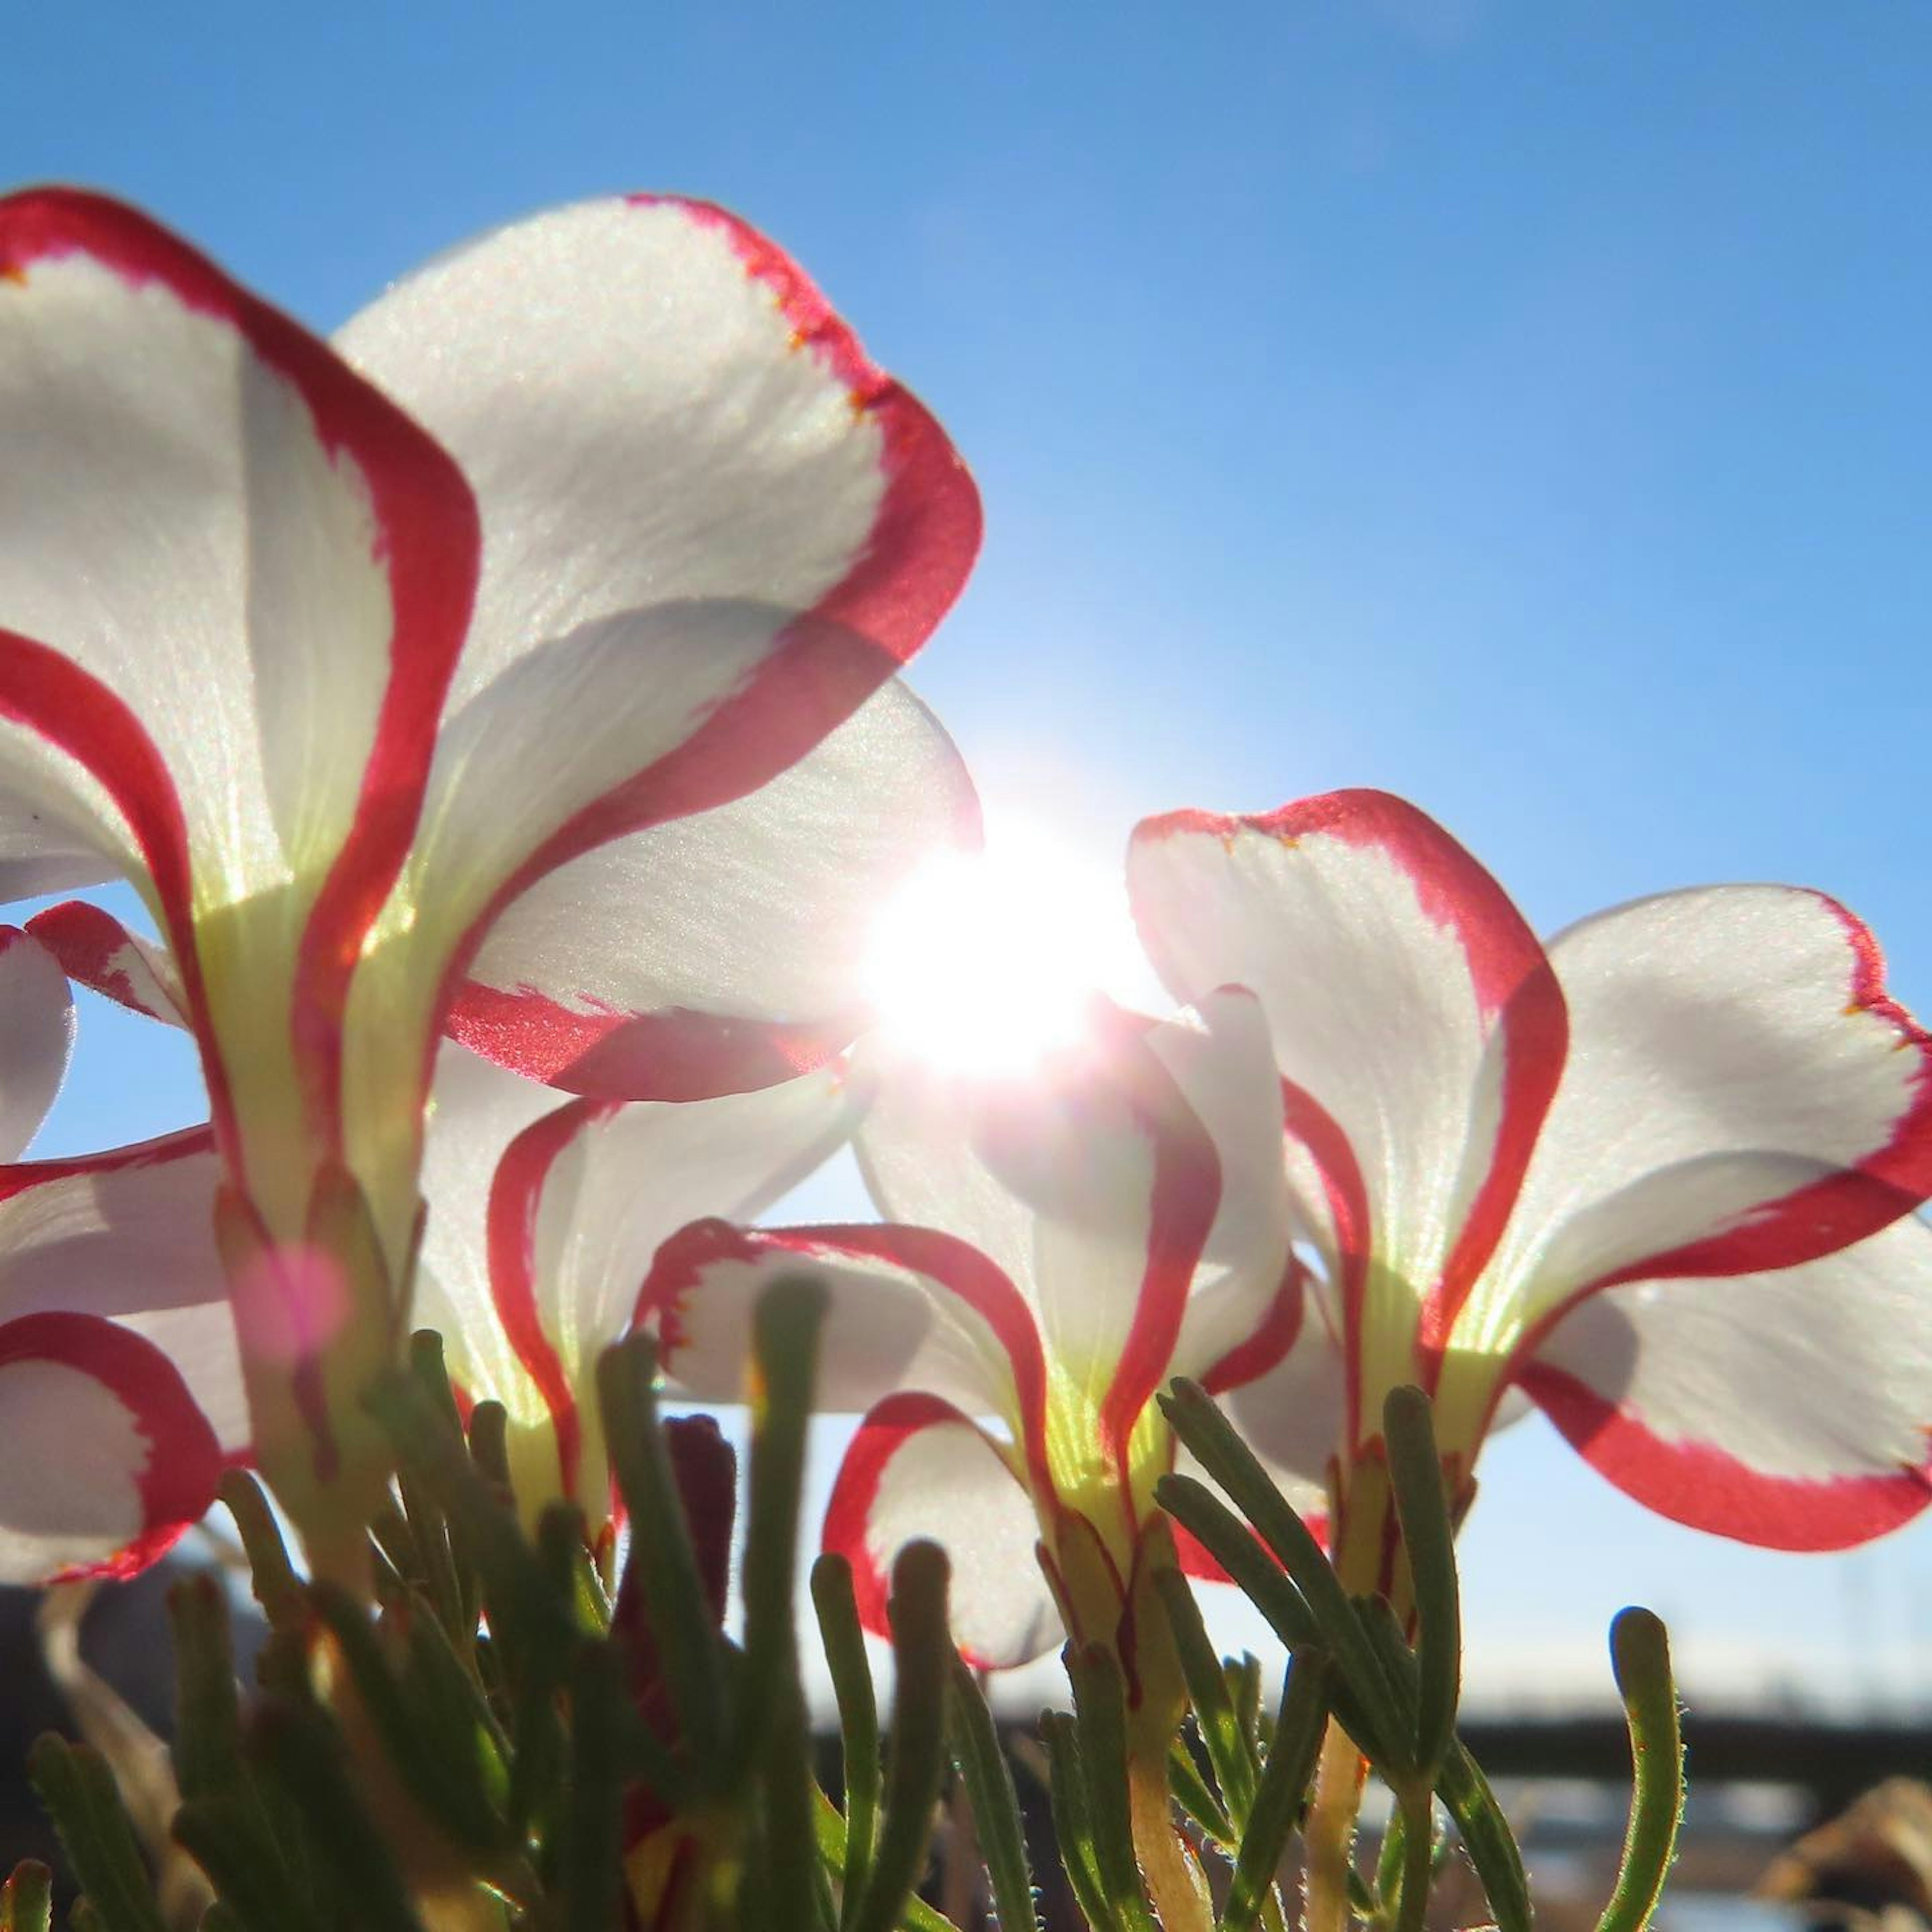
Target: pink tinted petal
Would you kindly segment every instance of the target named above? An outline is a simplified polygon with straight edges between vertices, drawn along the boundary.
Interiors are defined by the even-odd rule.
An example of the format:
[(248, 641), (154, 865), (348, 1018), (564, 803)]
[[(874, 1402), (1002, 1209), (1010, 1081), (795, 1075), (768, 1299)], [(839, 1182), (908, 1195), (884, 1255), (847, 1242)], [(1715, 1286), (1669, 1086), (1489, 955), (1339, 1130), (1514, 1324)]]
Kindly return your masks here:
[(8, 1452), (0, 1460), (0, 1582), (32, 1584), (76, 1575), (130, 1576), (156, 1560), (212, 1506), (224, 1462), (217, 1440), (167, 1358), (143, 1337), (106, 1320), (82, 1314), (46, 1312), (0, 1322), (0, 1434)]
[(952, 1564), (950, 1606), (953, 1637), (969, 1661), (986, 1670), (1015, 1666), (1044, 1654), (1062, 1641), (1062, 1628), (1052, 1593), (1034, 1556), (1040, 1533), (1031, 1504), (998, 1445), (957, 1409), (934, 1396), (909, 1392), (886, 1398), (866, 1417), (848, 1450), (836, 1482), (826, 1519), (824, 1546), (850, 1562), (862, 1621), (878, 1635), (890, 1634), (886, 1615), (891, 1563), (907, 1542), (922, 1538), (940, 1543)]
[(1932, 1348), (1924, 1315), (1932, 1304), (1932, 1230), (1910, 1216), (1850, 1247), (1793, 1268), (1715, 1279), (1630, 1282), (1588, 1296), (1558, 1319), (1520, 1374), (1523, 1386), (1590, 1462), (1636, 1499), (1673, 1520), (1750, 1543), (1787, 1549), (1837, 1549), (1860, 1543), (1908, 1520), (1932, 1500)]

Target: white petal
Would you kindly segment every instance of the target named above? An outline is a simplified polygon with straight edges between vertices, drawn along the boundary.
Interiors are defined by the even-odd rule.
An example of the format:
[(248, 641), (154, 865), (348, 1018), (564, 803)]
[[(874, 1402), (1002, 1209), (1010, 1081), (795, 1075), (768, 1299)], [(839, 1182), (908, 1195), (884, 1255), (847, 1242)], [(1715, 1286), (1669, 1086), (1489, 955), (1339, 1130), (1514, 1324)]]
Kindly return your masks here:
[(940, 846), (978, 842), (977, 801), (952, 742), (920, 701), (897, 680), (884, 688), (796, 766), (734, 802), (600, 846), (551, 872), (508, 906), (490, 928), (451, 1023), (456, 1037), (503, 1064), (570, 1089), (616, 1097), (682, 1099), (766, 1084), (822, 1060), (850, 1041), (862, 1023), (862, 969), (879, 908), (920, 860)]
[(485, 560), (476, 625), (451, 704), (460, 708), (538, 644), (619, 613), (723, 598), (827, 616), (865, 632), (902, 659), (916, 647), (956, 593), (977, 542), (977, 500), (944, 438), (916, 403), (878, 372), (795, 266), (765, 241), (718, 211), (679, 201), (610, 199), (561, 208), (487, 234), (401, 282), (340, 332), (340, 349), (454, 451), (475, 487), (484, 516)]
[(742, 1230), (714, 1220), (692, 1224), (660, 1249), (640, 1306), (660, 1327), (667, 1372), (682, 1390), (700, 1400), (734, 1401), (744, 1396), (754, 1311), (765, 1291), (778, 1281), (804, 1277), (819, 1283), (829, 1296), (813, 1400), (820, 1411), (860, 1413), (895, 1389), (917, 1388), (951, 1401), (973, 1413), (999, 1416), (1018, 1431), (1043, 1425), (1044, 1370), (1030, 1316), (1009, 1281), (976, 1252), (941, 1234), (890, 1226)]
[(12, 926), (0, 926), (0, 1160), (15, 1160), (33, 1138), (50, 1109), (66, 1073), (74, 1040), (74, 1017), (67, 979), (53, 956), (36, 939)]
[(1588, 1296), (1558, 1321), (1522, 1375), (1526, 1388), (1589, 1461), (1641, 1502), (1676, 1520), (1748, 1542), (1794, 1550), (1846, 1547), (1898, 1526), (1932, 1502), (1932, 1230), (1910, 1216), (1849, 1248), (1792, 1268), (1718, 1279), (1632, 1282)]
[[(1267, 1019), (1256, 999), (1244, 988), (1228, 988), (1209, 994), (1199, 1003), (1197, 1026), (1186, 1016), (1149, 1028), (1147, 1043), (1170, 1072), (1211, 1138), (1220, 1164), (1220, 1190), (1215, 1220), (1195, 1277), (1172, 1365), (1173, 1372), (1205, 1380), (1215, 1389), (1226, 1385), (1216, 1370), (1224, 1364), (1235, 1371), (1235, 1358), (1270, 1321), (1292, 1322), (1300, 1298), (1298, 1282), (1288, 1280), (1296, 1220), (1284, 1161), (1280, 1087), (1274, 1064)], [(1285, 1291), (1293, 1306), (1277, 1308)]]
[(1420, 1307), (1432, 1303), (1445, 1318), (1474, 1279), (1498, 1235), (1562, 1061), (1562, 1004), (1540, 946), (1496, 883), (1441, 828), (1399, 799), (1355, 790), (1304, 801), (1261, 818), (1226, 818), (1187, 812), (1142, 824), (1129, 852), (1129, 882), (1143, 938), (1171, 990), (1189, 1000), (1230, 982), (1252, 988), (1266, 1008), (1286, 1094), (1289, 1126), (1306, 1145), (1323, 1188), (1311, 1225), (1333, 1243), (1347, 1309), (1370, 1297), (1362, 1325), (1369, 1336), (1412, 1334)]
[[(411, 786), (419, 783), (436, 699), (459, 644), (476, 536), (467, 490), (440, 452), (320, 344), (144, 217), (96, 196), (58, 190), (32, 191), (0, 205), (0, 629), (8, 702), (0, 753), (9, 798), (47, 815), (52, 853), (92, 852), (148, 888), (179, 938), (196, 908), (254, 902), (271, 907), (292, 879), (307, 881), (286, 914), (299, 910), (357, 826), (360, 860), (379, 876), (400, 858)], [(384, 713), (393, 682), (404, 701)]]
[(0, 1320), (44, 1313), (80, 1313), (109, 1319), (152, 1342), (172, 1362), (226, 1450), (246, 1444), (250, 1426), (232, 1322), (212, 1224), (219, 1168), (207, 1130), (201, 1129), (86, 1158), (23, 1163), (0, 1169)]
[(868, 1416), (846, 1454), (827, 1513), (824, 1543), (851, 1562), (861, 1615), (869, 1628), (885, 1635), (890, 1564), (905, 1543), (921, 1538), (940, 1542), (952, 1565), (949, 1606), (952, 1635), (968, 1659), (983, 1669), (1018, 1666), (1046, 1653), (1063, 1640), (1059, 1614), (1034, 1553), (1040, 1535), (1033, 1506), (997, 1447), (976, 1427), (943, 1403), (916, 1394), (892, 1398)]
[(875, 1102), (856, 1140), (861, 1168), (880, 1213), (891, 1221), (944, 1230), (979, 1249), (1012, 1280), (1034, 1310), (1047, 1353), (1090, 1419), (1105, 1417), (1126, 1429), (1168, 1372), (1187, 1298), (1219, 1203), (1219, 1168), (1211, 1141), (1136, 1022), (1102, 1010), (1088, 1040), (1052, 1055), (1030, 1074), (977, 1078), (882, 1048), (860, 1056), (877, 1081)]
[(542, 1413), (540, 1402), (496, 1315), (490, 1288), (488, 1208), (498, 1164), (511, 1143), (524, 1130), (556, 1109), (559, 1098), (554, 1090), (502, 1071), (455, 1045), (445, 1043), (438, 1055), (420, 1178), (426, 1211), (416, 1298), (409, 1318), (412, 1328), (435, 1328), (442, 1336), (452, 1378), (474, 1398), (502, 1400), (514, 1414), (534, 1420)]
[(1535, 1274), (1528, 1317), (1586, 1283), (1637, 1273), (1705, 1274), (1772, 1268), (1828, 1251), (1894, 1218), (1932, 1186), (1932, 1054), (1924, 1036), (1883, 993), (1880, 960), (1868, 934), (1839, 906), (1816, 894), (1775, 886), (1684, 891), (1640, 902), (1580, 923), (1551, 945), (1572, 1015), (1570, 1056), (1496, 1268), (1499, 1276)]
[(1318, 1297), (1311, 1293), (1292, 1347), (1269, 1372), (1229, 1391), (1221, 1400), (1226, 1412), (1298, 1508), (1306, 1515), (1324, 1510), (1331, 1469), (1350, 1447), (1348, 1382), (1341, 1346)]
[(75, 1574), (130, 1574), (158, 1558), (212, 1504), (222, 1462), (216, 1442), (164, 1354), (143, 1338), (110, 1322), (73, 1314), (42, 1314), (0, 1322), (0, 1436), (8, 1452), (0, 1460), (0, 1582), (31, 1585)]
[(412, 1320), (441, 1331), (452, 1375), (472, 1398), (502, 1401), (516, 1430), (547, 1438), (524, 1445), (519, 1501), (535, 1510), (558, 1480), (587, 1503), (602, 1492), (602, 1478), (580, 1466), (586, 1405), (593, 1424), (596, 1355), (628, 1330), (656, 1250), (692, 1213), (754, 1214), (814, 1168), (850, 1132), (850, 1099), (837, 1072), (824, 1072), (756, 1094), (691, 1103), (556, 1102), (555, 1091), (498, 1069), (450, 1043), (442, 1049), (426, 1154), (424, 1269)]

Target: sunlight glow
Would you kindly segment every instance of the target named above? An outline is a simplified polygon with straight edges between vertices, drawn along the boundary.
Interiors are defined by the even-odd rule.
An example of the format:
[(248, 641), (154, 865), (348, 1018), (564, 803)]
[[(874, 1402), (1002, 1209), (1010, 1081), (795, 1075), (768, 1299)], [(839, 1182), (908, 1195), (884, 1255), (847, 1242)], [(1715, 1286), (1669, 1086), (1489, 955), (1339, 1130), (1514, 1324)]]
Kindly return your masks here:
[(866, 986), (884, 1032), (896, 1047), (944, 1067), (1000, 1072), (1018, 1071), (1081, 1035), (1091, 995), (1097, 990), (1127, 1004), (1166, 1010), (1139, 950), (1120, 878), (1046, 838), (1030, 825), (1013, 825), (1002, 835), (991, 826), (982, 854), (939, 853), (918, 869), (879, 915), (868, 954)]

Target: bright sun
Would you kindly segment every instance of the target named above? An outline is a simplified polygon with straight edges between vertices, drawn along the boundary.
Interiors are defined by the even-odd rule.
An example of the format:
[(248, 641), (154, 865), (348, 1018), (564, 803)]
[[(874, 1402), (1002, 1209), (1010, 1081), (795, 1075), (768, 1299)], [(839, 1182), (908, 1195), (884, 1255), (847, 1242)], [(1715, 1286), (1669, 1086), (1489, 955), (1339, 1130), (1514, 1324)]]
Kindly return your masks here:
[(1166, 1006), (1140, 953), (1120, 880), (1025, 824), (990, 827), (982, 853), (939, 853), (919, 868), (879, 914), (868, 954), (867, 989), (885, 1032), (898, 1048), (945, 1067), (1016, 1072), (1080, 1034), (1089, 996), (1096, 989), (1128, 1004)]

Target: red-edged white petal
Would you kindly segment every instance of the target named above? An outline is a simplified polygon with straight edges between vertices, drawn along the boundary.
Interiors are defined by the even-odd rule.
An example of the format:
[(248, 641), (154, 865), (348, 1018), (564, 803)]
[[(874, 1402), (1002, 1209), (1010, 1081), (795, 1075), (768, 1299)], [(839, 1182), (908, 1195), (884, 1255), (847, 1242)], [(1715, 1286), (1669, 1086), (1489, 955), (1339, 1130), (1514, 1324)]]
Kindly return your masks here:
[(1042, 1342), (1064, 1388), (1119, 1442), (1169, 1372), (1187, 1299), (1220, 1204), (1220, 1168), (1212, 1141), (1148, 1042), (1144, 1027), (1101, 1005), (1088, 1038), (1052, 1055), (1030, 1074), (977, 1078), (882, 1048), (860, 1054), (876, 1081), (874, 1102), (855, 1141), (862, 1169), (880, 1212), (890, 1220), (943, 1230), (973, 1244), (1011, 1279), (1035, 1312)]
[(484, 568), (474, 626), (450, 698), (424, 833), (444, 916), (470, 921), (596, 843), (738, 799), (796, 761), (860, 704), (922, 643), (962, 585), (979, 539), (977, 497), (946, 438), (920, 405), (873, 365), (797, 269), (768, 243), (718, 210), (676, 200), (616, 200), (576, 205), (496, 231), (401, 283), (342, 332), (343, 349), (455, 450), (476, 487), (484, 523)]
[(854, 1038), (864, 1021), (862, 969), (879, 907), (915, 866), (937, 848), (977, 844), (978, 803), (955, 747), (926, 708), (897, 680), (882, 688), (800, 762), (741, 800), (600, 847), (554, 871), (508, 906), (493, 926), (456, 1004), (449, 1030), (470, 1047), (536, 1079), (609, 1098), (686, 1099), (769, 1084), (821, 1063)]
[(1324, 1510), (1332, 1466), (1348, 1450), (1348, 1394), (1342, 1340), (1319, 1294), (1309, 1288), (1305, 1315), (1290, 1346), (1267, 1371), (1230, 1389), (1221, 1399), (1228, 1415), (1298, 1509), (1306, 1514)]
[(517, 1423), (548, 1421), (558, 1436), (567, 1490), (575, 1487), (580, 1393), (589, 1388), (598, 1352), (624, 1334), (658, 1246), (693, 1212), (754, 1215), (822, 1161), (850, 1131), (853, 1100), (837, 1070), (826, 1070), (754, 1094), (688, 1103), (574, 1102), (559, 1109), (553, 1091), (482, 1062), (452, 1043), (442, 1054), (426, 1164), (425, 1286), (415, 1317), (451, 1336), (450, 1360), (471, 1395), (502, 1400)]
[(1017, 1433), (1039, 1442), (1044, 1424), (1046, 1372), (1030, 1312), (1010, 1281), (979, 1251), (938, 1231), (886, 1224), (742, 1230), (717, 1220), (687, 1226), (660, 1249), (639, 1302), (639, 1317), (655, 1319), (663, 1337), (665, 1371), (682, 1390), (701, 1400), (734, 1401), (743, 1396), (754, 1315), (763, 1292), (778, 1281), (806, 1276), (820, 1282), (829, 1296), (814, 1403), (825, 1412), (861, 1412), (892, 1390), (917, 1388), (979, 1414), (998, 1415)]
[(520, 1132), (558, 1109), (555, 1090), (503, 1072), (455, 1045), (446, 1042), (439, 1052), (419, 1180), (426, 1211), (410, 1325), (440, 1332), (452, 1378), (474, 1398), (501, 1400), (514, 1413), (542, 1412), (495, 1307), (490, 1282), (489, 1202), (500, 1160)]
[(929, 1395), (910, 1392), (889, 1397), (868, 1414), (848, 1450), (836, 1482), (826, 1520), (824, 1544), (851, 1562), (860, 1616), (868, 1628), (885, 1636), (891, 1562), (907, 1542), (925, 1538), (942, 1544), (952, 1565), (949, 1606), (952, 1635), (968, 1660), (982, 1669), (1019, 1666), (1049, 1652), (1064, 1640), (1059, 1613), (1035, 1555), (1040, 1532), (1033, 1506), (999, 1446), (952, 1406)]
[(443, 688), (461, 640), (477, 560), (475, 513), (464, 480), (442, 451), (322, 344), (240, 288), (184, 244), (127, 207), (72, 190), (40, 190), (0, 201), (0, 775), (10, 796), (46, 814), (54, 850), (94, 851), (145, 886), (178, 946), (196, 916), (247, 902), (248, 932), (224, 931), (223, 944), (257, 964), (285, 963), (309, 922), (308, 997), (326, 1014), (338, 1007), (355, 948), (406, 846)]
[(46, 1312), (0, 1322), (0, 1583), (34, 1584), (76, 1574), (130, 1575), (155, 1560), (212, 1505), (224, 1461), (214, 1437), (166, 1355), (139, 1334), (93, 1316)]
[(0, 1161), (16, 1160), (38, 1132), (64, 1078), (73, 1046), (75, 1018), (67, 980), (56, 959), (42, 944), (17, 928), (0, 926)]
[(248, 1414), (225, 1280), (212, 1233), (213, 1203), (220, 1168), (205, 1127), (88, 1156), (20, 1163), (0, 1168), (0, 1320), (59, 1312), (106, 1318), (152, 1342), (172, 1364), (225, 1450), (239, 1450), (249, 1440)]
[(68, 901), (50, 908), (28, 920), (27, 930), (52, 954), (68, 979), (133, 1011), (181, 1028), (192, 1029), (178, 971), (165, 949), (130, 932), (109, 912), (87, 901)]
[(1769, 885), (1694, 890), (1644, 900), (1582, 921), (1551, 944), (1572, 1016), (1570, 1055), (1496, 1267), (1499, 1277), (1535, 1277), (1521, 1312), (1530, 1318), (1585, 1284), (1643, 1276), (1719, 1274), (1772, 1268), (1828, 1252), (1895, 1218), (1932, 1189), (1932, 1042), (1884, 992), (1881, 958), (1868, 932), (1838, 904), (1812, 892)]
[(1266, 1008), (1285, 1086), (1287, 1124), (1321, 1178), (1310, 1227), (1333, 1240), (1352, 1334), (1407, 1336), (1420, 1318), (1424, 1342), (1439, 1340), (1499, 1237), (1562, 1064), (1565, 1025), (1562, 997), (1536, 938), (1492, 878), (1432, 820), (1400, 800), (1374, 791), (1345, 791), (1300, 802), (1259, 818), (1185, 812), (1142, 823), (1130, 848), (1129, 883), (1137, 920), (1155, 964), (1177, 996), (1192, 999), (1226, 982), (1250, 986)]
[(1910, 1216), (1850, 1247), (1792, 1268), (1717, 1279), (1630, 1282), (1586, 1298), (1558, 1319), (1520, 1375), (1524, 1385), (1562, 1431), (1601, 1472), (1645, 1505), (1690, 1526), (1759, 1545), (1800, 1550), (1848, 1547), (1898, 1526), (1932, 1502), (1932, 1229)]
[(1173, 1352), (1172, 1372), (1201, 1379), (1216, 1392), (1264, 1372), (1293, 1342), (1302, 1316), (1301, 1270), (1291, 1264), (1297, 1223), (1285, 1165), (1279, 1078), (1274, 1067), (1268, 1019), (1253, 994), (1232, 986), (1205, 996), (1193, 1013), (1148, 1028), (1148, 1045), (1172, 1075), (1211, 1140), (1219, 1163), (1220, 1184), (1216, 1217), (1200, 1259)]
[(456, 453), (474, 488), (484, 516), (485, 560), (474, 628), (450, 702), (458, 710), (538, 644), (626, 611), (721, 598), (819, 615), (869, 636), (896, 659), (915, 650), (957, 594), (978, 542), (977, 497), (945, 436), (917, 402), (876, 368), (798, 268), (765, 239), (720, 210), (684, 200), (640, 197), (583, 202), (503, 227), (442, 256), (394, 286), (340, 332), (340, 349)]

